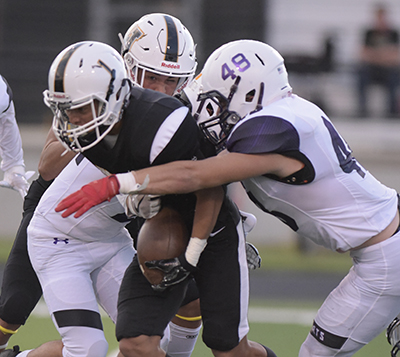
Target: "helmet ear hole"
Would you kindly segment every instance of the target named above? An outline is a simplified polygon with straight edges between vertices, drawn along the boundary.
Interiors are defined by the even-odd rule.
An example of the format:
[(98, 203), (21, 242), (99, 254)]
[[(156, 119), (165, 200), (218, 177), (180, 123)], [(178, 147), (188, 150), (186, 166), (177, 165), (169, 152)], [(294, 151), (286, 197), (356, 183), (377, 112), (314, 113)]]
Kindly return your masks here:
[(122, 87), (120, 88), (119, 89), (116, 94), (116, 99), (119, 100), (121, 93)]
[(255, 96), (255, 94), (256, 90), (254, 89), (250, 91), (246, 94), (245, 99), (245, 101), (250, 103), (251, 102), (252, 102)]
[(213, 115), (214, 115), (214, 109), (212, 105), (210, 104), (212, 103), (208, 103), (208, 106), (207, 104), (206, 109), (210, 117)]

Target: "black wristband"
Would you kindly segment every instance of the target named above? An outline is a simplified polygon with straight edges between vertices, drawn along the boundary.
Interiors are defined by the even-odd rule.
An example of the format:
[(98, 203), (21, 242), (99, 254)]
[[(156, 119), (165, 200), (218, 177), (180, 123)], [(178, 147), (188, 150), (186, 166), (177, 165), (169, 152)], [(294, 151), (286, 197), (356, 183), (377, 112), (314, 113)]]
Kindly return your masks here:
[(178, 258), (179, 261), (182, 267), (186, 270), (192, 273), (195, 273), (197, 271), (197, 267), (196, 267), (192, 265), (186, 260), (185, 253), (182, 253)]

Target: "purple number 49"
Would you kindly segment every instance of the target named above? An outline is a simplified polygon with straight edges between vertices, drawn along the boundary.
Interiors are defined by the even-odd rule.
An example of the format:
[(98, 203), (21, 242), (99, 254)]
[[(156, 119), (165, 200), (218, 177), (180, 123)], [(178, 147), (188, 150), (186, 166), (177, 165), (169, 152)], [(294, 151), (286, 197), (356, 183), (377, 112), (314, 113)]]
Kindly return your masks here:
[(229, 78), (235, 79), (237, 75), (235, 74), (235, 70), (238, 70), (239, 72), (243, 72), (247, 70), (251, 65), (250, 63), (245, 57), (242, 53), (239, 53), (232, 57), (231, 61), (235, 68), (231, 69), (227, 63), (224, 63), (221, 68), (221, 75), (223, 80), (225, 80)]

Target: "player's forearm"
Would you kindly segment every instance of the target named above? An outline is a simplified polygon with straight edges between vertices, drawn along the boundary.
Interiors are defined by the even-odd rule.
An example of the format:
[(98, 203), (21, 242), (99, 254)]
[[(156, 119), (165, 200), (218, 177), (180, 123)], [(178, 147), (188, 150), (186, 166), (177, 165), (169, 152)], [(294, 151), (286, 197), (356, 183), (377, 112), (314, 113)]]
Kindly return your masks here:
[(213, 188), (211, 188), (198, 191), (195, 192), (197, 198), (196, 203), (195, 214), (193, 223), (193, 227), (191, 237), (197, 237), (201, 239), (207, 239), (212, 231), (217, 221), (218, 216), (221, 208), (224, 196), (224, 192), (221, 186)]
[(172, 193), (180, 194), (193, 192), (204, 188), (203, 184), (197, 173), (197, 166), (200, 162), (184, 161), (178, 161), (167, 164), (148, 168), (132, 172), (138, 184), (143, 184), (147, 178), (148, 182), (147, 185), (142, 192), (148, 194), (174, 194)]
[(207, 240), (214, 228), (223, 202), (224, 194), (222, 187), (216, 187), (214, 188), (206, 189), (195, 192), (197, 198), (196, 202), (195, 213), (190, 241), (189, 242), (185, 254), (186, 261), (193, 266), (196, 266), (202, 252), (205, 248), (207, 244)]

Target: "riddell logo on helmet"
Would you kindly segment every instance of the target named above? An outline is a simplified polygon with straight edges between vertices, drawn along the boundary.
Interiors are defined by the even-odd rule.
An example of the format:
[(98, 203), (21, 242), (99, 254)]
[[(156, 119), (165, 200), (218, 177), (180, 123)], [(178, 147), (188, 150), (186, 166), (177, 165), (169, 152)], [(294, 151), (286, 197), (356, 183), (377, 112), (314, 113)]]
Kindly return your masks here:
[(67, 98), (65, 94), (54, 93), (53, 96), (54, 98), (61, 99), (65, 99)]
[(161, 65), (163, 67), (174, 69), (180, 69), (180, 65), (179, 64), (175, 64), (162, 62)]

